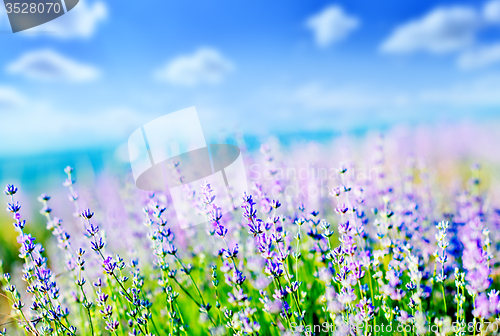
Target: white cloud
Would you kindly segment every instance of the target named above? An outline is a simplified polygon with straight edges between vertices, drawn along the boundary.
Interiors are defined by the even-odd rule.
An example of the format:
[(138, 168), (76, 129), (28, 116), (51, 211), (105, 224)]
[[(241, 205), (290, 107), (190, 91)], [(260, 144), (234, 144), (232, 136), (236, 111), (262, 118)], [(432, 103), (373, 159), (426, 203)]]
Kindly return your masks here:
[(477, 8), (463, 6), (443, 7), (435, 9), (422, 18), (406, 23), (395, 29), (391, 36), (381, 45), (381, 51), (388, 53), (409, 53), (419, 51), (425, 51), (436, 54), (451, 52), (460, 52), (456, 62), (458, 67), (462, 69), (479, 69), (500, 62), (500, 42), (482, 46), (476, 43), (476, 39), (481, 31), (491, 25), (500, 24), (500, 0), (491, 0), (483, 5), (482, 11)]
[(20, 92), (13, 88), (8, 86), (0, 86), (0, 108), (5, 109), (9, 109), (21, 107), (25, 105), (26, 101), (26, 97), (20, 93)]
[(367, 108), (375, 105), (379, 105), (379, 98), (362, 93), (357, 90), (342, 88), (328, 89), (319, 84), (313, 83), (300, 87), (294, 94), (294, 100), (302, 105), (307, 109), (316, 110), (323, 110), (332, 109), (336, 110), (341, 109), (358, 109)]
[(500, 23), (500, 0), (492, 0), (485, 4), (485, 5), (483, 9), (483, 15), (486, 22), (491, 23)]
[(359, 27), (360, 23), (358, 19), (345, 13), (341, 7), (336, 5), (331, 5), (319, 13), (307, 19), (305, 26), (313, 31), (316, 44), (321, 47), (326, 47), (345, 38), (350, 33), (354, 30)]
[[(87, 148), (93, 146), (107, 147), (125, 141), (134, 130), (152, 118), (151, 116), (125, 107), (105, 108), (90, 112), (79, 112), (67, 108), (63, 110), (59, 107), (53, 104), (41, 101), (30, 100), (24, 108), (19, 109), (14, 113), (5, 113), (0, 124), (0, 139), (9, 139), (10, 142), (0, 140), (0, 155), (20, 153), (38, 153), (79, 148)], [(15, 147), (7, 146), (8, 143), (16, 143)], [(24, 131), (19, 132), (20, 128)]]
[[(62, 16), (37, 27), (30, 29), (30, 32), (40, 31), (41, 32), (49, 32), (49, 36), (63, 39), (78, 38), (89, 38), (94, 35), (99, 24), (107, 18), (108, 12), (107, 8), (104, 2), (100, 1), (96, 1), (89, 5), (86, 0), (81, 0), (73, 9)], [(22, 35), (33, 37), (41, 35), (39, 34), (24, 34)], [(42, 35), (47, 36), (47, 34)]]
[(405, 114), (415, 111), (423, 112), (436, 110), (433, 108), (451, 107), (457, 111), (463, 108), (471, 110), (476, 108), (496, 106), (500, 107), (500, 73), (478, 77), (470, 81), (451, 83), (445, 86), (432, 88), (423, 87), (410, 90), (406, 89), (401, 90), (388, 87), (375, 87), (343, 86), (329, 87), (315, 82), (284, 93), (281, 100), (293, 107), (298, 106), (303, 110), (310, 112), (346, 112), (355, 114), (372, 112), (383, 113), (391, 111)]
[(421, 103), (429, 103), (447, 105), (457, 107), (461, 107), (466, 106), (470, 107), (491, 106), (496, 106), (500, 105), (500, 76), (497, 74), (479, 78), (469, 82), (457, 83), (446, 88), (428, 90), (424, 90), (415, 98)]
[(467, 51), (461, 54), (458, 59), (457, 63), (460, 68), (465, 69), (473, 69), (486, 67), (495, 63), (500, 62), (500, 43), (494, 44), (482, 47)]
[(408, 53), (418, 51), (425, 51), (437, 54), (460, 50), (472, 44), (474, 41), (476, 33), (480, 27), (481, 21), (480, 15), (472, 8), (461, 6), (455, 6), (453, 7), (441, 7), (432, 11), (422, 18), (407, 23), (395, 29), (388, 39), (381, 46), (382, 51), (388, 53)]
[(317, 83), (312, 83), (299, 88), (291, 95), (294, 103), (298, 103), (308, 110), (361, 110), (384, 106), (400, 106), (406, 104), (407, 100), (407, 96), (391, 92), (389, 94), (380, 90), (368, 89), (357, 87), (347, 87), (327, 88)]
[(191, 55), (185, 55), (179, 56), (169, 62), (164, 66), (156, 71), (155, 76), (158, 80), (166, 81), (175, 84), (186, 86), (193, 86), (205, 83), (213, 84), (221, 82), (228, 73), (233, 70), (234, 66), (231, 62), (224, 57), (214, 48), (203, 47), (199, 49)]
[(90, 65), (79, 63), (63, 56), (49, 49), (35, 51), (29, 52), (23, 55), (17, 60), (7, 66), (7, 72), (14, 74), (19, 74), (31, 79), (46, 81), (77, 82), (85, 82), (95, 80), (100, 76), (99, 70)]

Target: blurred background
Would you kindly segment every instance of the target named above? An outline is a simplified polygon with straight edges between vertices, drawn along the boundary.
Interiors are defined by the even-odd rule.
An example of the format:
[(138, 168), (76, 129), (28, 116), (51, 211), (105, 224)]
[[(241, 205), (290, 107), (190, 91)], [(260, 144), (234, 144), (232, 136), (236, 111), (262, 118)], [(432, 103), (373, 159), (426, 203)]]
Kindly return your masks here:
[[(137, 1), (82, 0), (74, 9), (61, 17), (36, 28), (12, 34), (5, 9), (0, 7), (0, 183), (16, 183), (22, 192), (20, 196), (25, 218), (33, 223), (32, 232), (42, 243), (48, 236), (36, 197), (41, 192), (55, 190), (55, 208), (60, 213), (72, 215), (62, 183), (65, 177), (63, 170), (68, 164), (76, 167), (78, 184), (95, 186), (102, 171), (120, 178), (123, 171), (129, 171), (127, 139), (134, 130), (157, 117), (195, 105), (208, 143), (229, 137), (241, 137), (250, 151), (258, 149), (261, 141), (271, 136), (285, 147), (302, 142), (326, 143), (344, 136), (362, 138), (373, 132), (396, 134), (400, 138), (409, 138), (428, 154), (433, 148), (435, 157), (458, 156), (468, 160), (480, 158), (495, 163), (488, 168), (498, 176), (500, 119), (500, 0), (481, 1), (363, 0), (340, 1), (240, 0), (183, 1), (159, 0)], [(8, 270), (17, 256), (15, 235), (9, 215), (0, 212), (0, 256)], [(445, 161), (441, 167), (444, 172), (451, 167)]]
[(96, 0), (81, 0), (79, 5), (62, 17), (30, 30), (12, 34), (5, 9), (0, 9), (0, 181), (23, 182), (34, 188), (41, 177), (48, 178), (54, 168), (72, 164), (82, 165), (88, 173), (98, 171), (105, 165), (128, 163), (126, 142), (131, 132), (152, 119), (189, 106), (196, 106), (207, 138), (216, 139), (226, 132), (237, 131), (244, 135), (250, 147), (263, 137), (273, 134), (285, 142), (306, 139), (323, 141), (345, 133), (361, 135), (370, 130), (386, 130), (402, 124), (411, 128), (436, 125), (494, 125), (498, 122), (500, 101), (500, 1), (347, 1), (343, 2), (315, 1), (171, 1), (123, 2)]
[(127, 137), (143, 124), (165, 114), (195, 105), (208, 142), (236, 134), (242, 135), (250, 150), (258, 148), (260, 140), (272, 135), (285, 145), (302, 141), (326, 142), (346, 134), (361, 137), (368, 132), (398, 129), (405, 134), (417, 132), (432, 145), (438, 135), (447, 144), (460, 143), (460, 147), (493, 154), (497, 151), (500, 98), (500, 0), (480, 1), (317, 1), (172, 1), (122, 2), (99, 0), (82, 0), (73, 10), (57, 19), (32, 29), (13, 34), (4, 7), (0, 11), (0, 183), (16, 183), (29, 193), (38, 193), (64, 178), (63, 168), (69, 164), (77, 167), (81, 177), (91, 182), (105, 167), (128, 169)]

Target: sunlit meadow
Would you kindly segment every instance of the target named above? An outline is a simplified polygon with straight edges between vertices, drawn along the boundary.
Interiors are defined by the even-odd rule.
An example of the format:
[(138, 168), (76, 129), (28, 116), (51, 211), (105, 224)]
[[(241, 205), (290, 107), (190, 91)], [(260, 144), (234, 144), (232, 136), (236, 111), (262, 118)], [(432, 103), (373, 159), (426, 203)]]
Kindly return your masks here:
[[(262, 144), (259, 151), (247, 151), (241, 143), (251, 191), (242, 195), (244, 205), (222, 216), (215, 187), (204, 183), (196, 190), (187, 190), (193, 202), (192, 210), (206, 214), (208, 223), (181, 230), (177, 224), (175, 210), (167, 193), (147, 193), (136, 188), (130, 175), (119, 176), (105, 170), (91, 186), (77, 182), (78, 170), (61, 167), (60, 184), (46, 188), (68, 196), (56, 200), (47, 194), (27, 195), (20, 186), (6, 185), (4, 199), (13, 229), (2, 226), (4, 246), (2, 256), (10, 260), (2, 272), (4, 306), (3, 335), (188, 335), (427, 335), (484, 335), (497, 332), (500, 307), (497, 259), (500, 218), (500, 203), (495, 189), (496, 163), (492, 156), (463, 154), (457, 147), (465, 146), (467, 138), (440, 147), (425, 136), (404, 142), (391, 137), (372, 137), (328, 145), (313, 143), (284, 147), (274, 140)], [(36, 217), (26, 216), (38, 195), (40, 213)], [(48, 237), (35, 223), (45, 221)], [(16, 246), (19, 252), (8, 254), (9, 246)], [(178, 172), (182, 176), (182, 166), (173, 166)]]

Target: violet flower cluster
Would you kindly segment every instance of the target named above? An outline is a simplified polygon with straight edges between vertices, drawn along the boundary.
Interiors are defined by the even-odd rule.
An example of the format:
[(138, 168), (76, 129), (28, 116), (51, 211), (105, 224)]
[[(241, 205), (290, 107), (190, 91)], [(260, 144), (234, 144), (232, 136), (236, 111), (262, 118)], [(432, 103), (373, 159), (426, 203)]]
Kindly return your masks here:
[[(27, 221), (21, 213), (21, 191), (14, 185), (6, 186), (7, 210), (14, 219), (12, 231), (17, 233), (19, 262), (2, 265), (2, 288), (11, 310), (8, 321), (0, 326), (0, 335), (287, 335), (431, 335), (485, 335), (494, 332), (500, 322), (499, 259), (500, 205), (492, 182), (482, 183), (483, 171), (475, 164), (467, 175), (448, 176), (459, 181), (452, 187), (441, 180), (442, 173), (429, 169), (423, 160), (410, 157), (404, 164), (400, 157), (388, 157), (382, 141), (370, 152), (374, 156), (333, 165), (329, 155), (312, 156), (314, 151), (303, 151), (294, 162), (294, 151), (284, 154), (271, 145), (262, 145), (261, 150), (246, 159), (258, 176), (252, 176), (251, 189), (231, 201), (239, 207), (225, 204), (217, 191), (225, 187), (201, 181), (198, 189), (185, 188), (193, 211), (206, 217), (206, 223), (181, 229), (177, 224), (177, 213), (167, 192), (140, 192), (131, 183), (106, 175), (113, 200), (106, 204), (100, 185), (76, 186), (75, 170), (68, 166), (63, 184), (69, 192), (69, 203), (43, 193), (38, 199), (42, 205), (40, 212), (51, 235), (41, 244), (33, 237), (37, 220)], [(321, 180), (318, 173), (301, 175), (303, 165), (326, 168), (326, 178)], [(370, 177), (361, 178), (357, 172), (364, 163), (374, 171)], [(181, 182), (183, 167), (175, 162), (172, 168)]]

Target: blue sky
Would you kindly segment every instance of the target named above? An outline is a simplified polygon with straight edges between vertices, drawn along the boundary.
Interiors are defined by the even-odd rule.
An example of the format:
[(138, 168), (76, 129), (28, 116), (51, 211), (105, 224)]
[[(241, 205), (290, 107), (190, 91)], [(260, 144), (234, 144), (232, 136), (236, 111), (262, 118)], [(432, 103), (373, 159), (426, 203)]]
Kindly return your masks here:
[(346, 131), (387, 126), (403, 122), (408, 124), (497, 119), (500, 103), (500, 0), (464, 2), (452, 1), (339, 1), (178, 1), (150, 0), (141, 2), (98, 0), (81, 0), (79, 5), (62, 17), (24, 33), (12, 34), (3, 7), (0, 15), (0, 155), (27, 154), (91, 147), (113, 146), (125, 142), (133, 130), (156, 117), (190, 106), (196, 106), (204, 131), (209, 138), (216, 138), (220, 130), (237, 128), (249, 135), (329, 131)]

